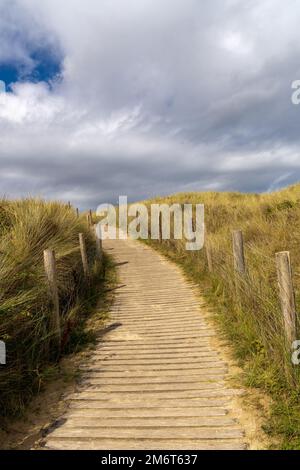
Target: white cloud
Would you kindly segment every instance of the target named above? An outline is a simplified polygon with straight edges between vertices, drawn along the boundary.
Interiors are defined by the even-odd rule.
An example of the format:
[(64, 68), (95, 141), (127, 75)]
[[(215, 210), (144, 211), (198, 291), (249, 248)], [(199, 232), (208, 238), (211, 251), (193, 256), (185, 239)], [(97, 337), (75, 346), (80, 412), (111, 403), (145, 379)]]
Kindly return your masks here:
[(221, 40), (221, 46), (223, 47), (230, 52), (241, 55), (249, 55), (252, 51), (253, 53), (253, 46), (240, 32), (228, 31), (223, 36)]
[(28, 126), (32, 126), (40, 128), (40, 126), (46, 124), (50, 125), (58, 116), (61, 113), (65, 111), (64, 104), (62, 98), (52, 95), (47, 84), (42, 82), (36, 84), (26, 83), (17, 83), (12, 86), (12, 93), (2, 93), (0, 96), (0, 121), (3, 130), (4, 124), (17, 124), (23, 127)]

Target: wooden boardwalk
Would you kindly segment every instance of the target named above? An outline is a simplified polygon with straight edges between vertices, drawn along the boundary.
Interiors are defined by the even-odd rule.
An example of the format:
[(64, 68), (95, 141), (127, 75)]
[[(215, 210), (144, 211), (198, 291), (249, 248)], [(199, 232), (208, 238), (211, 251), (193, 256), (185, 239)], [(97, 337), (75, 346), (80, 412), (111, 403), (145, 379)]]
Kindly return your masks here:
[(91, 359), (85, 368), (84, 379), (76, 394), (68, 397), (70, 408), (62, 424), (47, 437), (46, 449), (139, 449), (143, 450), (196, 449), (245, 449), (243, 430), (229, 413), (232, 397), (238, 392), (230, 389), (226, 383), (227, 367), (210, 342), (214, 333), (206, 323), (199, 300), (196, 296), (192, 287), (184, 278), (179, 269), (152, 250), (138, 242), (130, 241), (106, 241), (104, 245), (106, 250), (113, 255), (118, 265), (121, 286), (117, 291), (109, 323), (110, 329), (99, 341)]

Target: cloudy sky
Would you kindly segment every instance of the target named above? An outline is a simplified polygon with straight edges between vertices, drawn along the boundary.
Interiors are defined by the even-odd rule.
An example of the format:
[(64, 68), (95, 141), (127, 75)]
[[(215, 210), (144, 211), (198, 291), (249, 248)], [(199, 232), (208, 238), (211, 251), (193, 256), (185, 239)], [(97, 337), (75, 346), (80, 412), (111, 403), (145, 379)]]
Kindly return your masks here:
[(119, 195), (127, 195), (132, 200), (179, 191), (216, 190), (268, 191), (300, 180), (300, 107), (291, 103), (291, 83), (300, 77), (300, 1), (289, 0), (288, 5), (278, 0), (0, 0), (0, 78), (6, 85), (7, 93), (0, 93), (0, 194), (15, 197), (31, 194), (71, 201), (81, 208), (93, 207), (103, 202), (115, 202)]

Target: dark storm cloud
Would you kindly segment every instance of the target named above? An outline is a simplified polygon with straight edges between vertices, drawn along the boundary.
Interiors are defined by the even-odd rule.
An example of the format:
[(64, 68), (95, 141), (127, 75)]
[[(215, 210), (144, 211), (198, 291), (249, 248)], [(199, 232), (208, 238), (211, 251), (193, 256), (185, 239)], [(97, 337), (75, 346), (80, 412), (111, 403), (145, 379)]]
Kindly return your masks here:
[[(173, 192), (195, 190), (229, 190), (261, 191), (273, 189), (300, 179), (299, 137), (300, 108), (291, 104), (291, 82), (300, 77), (300, 45), (297, 19), (300, 12), (300, 4), (291, 2), (288, 8), (280, 1), (196, 0), (132, 0), (126, 3), (121, 0), (99, 1), (66, 0), (63, 4), (57, 0), (15, 0), (9, 14), (1, 4), (0, 38), (3, 45), (0, 61), (9, 55), (11, 61), (18, 60), (30, 67), (33, 49), (38, 42), (63, 52), (62, 79), (51, 88), (42, 83), (20, 83), (15, 85), (11, 94), (0, 97), (0, 169), (2, 177), (1, 192), (16, 196), (29, 193), (72, 201), (83, 208), (116, 200), (119, 194), (127, 194), (131, 200)], [(26, 39), (26, 48), (9, 32), (12, 16)]]

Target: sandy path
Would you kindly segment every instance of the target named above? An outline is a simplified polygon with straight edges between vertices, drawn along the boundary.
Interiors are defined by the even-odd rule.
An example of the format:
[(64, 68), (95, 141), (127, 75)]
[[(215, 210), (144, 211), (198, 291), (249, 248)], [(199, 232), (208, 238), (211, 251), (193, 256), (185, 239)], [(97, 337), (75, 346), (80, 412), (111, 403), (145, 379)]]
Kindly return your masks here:
[(70, 405), (63, 424), (47, 437), (46, 448), (51, 449), (203, 449), (245, 449), (245, 439), (242, 427), (231, 414), (232, 404), (240, 391), (230, 389), (226, 380), (228, 372), (227, 365), (219, 354), (214, 341), (215, 333), (205, 318), (205, 309), (194, 292), (193, 286), (185, 279), (178, 268), (151, 249), (138, 242), (130, 241), (106, 241), (104, 245), (106, 250), (113, 255), (118, 265), (121, 286), (116, 293), (115, 301), (111, 310), (110, 331), (100, 338), (96, 349), (84, 368), (84, 379), (77, 392), (67, 397)]

